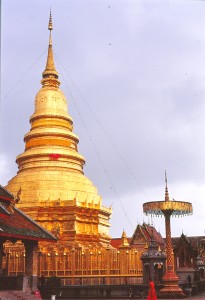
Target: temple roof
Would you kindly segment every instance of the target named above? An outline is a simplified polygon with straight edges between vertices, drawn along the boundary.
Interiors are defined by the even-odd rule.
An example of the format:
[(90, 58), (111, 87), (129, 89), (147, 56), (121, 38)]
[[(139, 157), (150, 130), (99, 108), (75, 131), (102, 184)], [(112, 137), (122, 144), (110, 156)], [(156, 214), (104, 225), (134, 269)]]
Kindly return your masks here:
[(143, 227), (142, 225), (143, 230), (147, 232), (149, 236), (148, 238), (150, 242), (150, 238), (152, 237), (153, 234), (153, 238), (157, 244), (163, 245), (165, 244), (160, 232), (157, 231), (153, 226), (143, 223)]
[(203, 245), (205, 244), (205, 236), (187, 236), (182, 233), (183, 234), (179, 237), (172, 237), (172, 242), (173, 248), (177, 247), (180, 242), (182, 239), (186, 241), (192, 246), (197, 249), (198, 248), (199, 248)]
[[(138, 241), (142, 242), (142, 238), (144, 243), (145, 244), (149, 244), (152, 238), (160, 247), (164, 247), (165, 245), (165, 243), (161, 235), (154, 227), (144, 223), (141, 225), (137, 225), (137, 226), (132, 237), (128, 237), (127, 239), (130, 246), (135, 246), (140, 242)], [(122, 243), (122, 238), (112, 238), (111, 240), (111, 244), (113, 247), (118, 249)]]
[(49, 241), (54, 242), (58, 240), (50, 233), (17, 208), (15, 206), (15, 199), (13, 195), (0, 185), (0, 238), (10, 239), (33, 240)]
[[(110, 245), (115, 248), (117, 249), (121, 246), (122, 242), (122, 238), (121, 237), (119, 238), (112, 238), (110, 242)], [(127, 238), (129, 245), (130, 243), (131, 238)]]
[(14, 200), (14, 196), (7, 190), (2, 186), (0, 184), (0, 199), (10, 198), (8, 199), (13, 200)]
[(160, 233), (152, 226), (148, 224), (144, 223), (141, 225), (137, 225), (137, 226), (134, 232), (130, 242), (131, 245), (135, 244), (135, 241), (139, 240), (140, 237), (144, 239), (144, 243), (145, 242), (149, 244), (149, 243), (152, 237), (154, 239), (156, 243), (162, 247), (166, 244), (165, 243)]

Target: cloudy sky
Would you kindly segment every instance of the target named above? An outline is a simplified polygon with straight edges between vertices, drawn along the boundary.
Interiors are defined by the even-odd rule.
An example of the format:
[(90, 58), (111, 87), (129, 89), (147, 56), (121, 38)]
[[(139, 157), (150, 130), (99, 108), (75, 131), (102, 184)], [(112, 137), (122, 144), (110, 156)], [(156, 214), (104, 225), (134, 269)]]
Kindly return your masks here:
[(17, 172), (15, 161), (17, 155), (24, 151), (23, 135), (29, 131), (29, 118), (33, 112), (35, 95), (40, 88), (41, 74), (45, 66), (49, 33), (47, 29), (50, 5), (52, 7), (53, 23), (53, 38), (56, 66), (62, 83), (61, 88), (67, 97), (69, 113), (74, 118), (74, 131), (80, 138), (79, 151), (86, 159), (85, 174), (93, 181), (103, 199), (103, 205), (113, 207), (110, 232), (113, 237), (120, 236), (123, 228), (130, 237), (138, 223), (152, 222), (164, 236), (164, 220), (155, 218), (151, 220), (143, 215), (142, 203), (164, 199), (164, 173), (167, 169), (170, 197), (176, 200), (192, 202), (194, 211), (192, 216), (172, 220), (172, 236), (178, 236), (183, 232), (188, 235), (205, 235), (204, 213), (205, 209), (205, 47), (205, 1), (173, 0), (54, 0), (3, 0), (1, 10), (1, 137), (0, 160), (0, 181), (4, 186)]

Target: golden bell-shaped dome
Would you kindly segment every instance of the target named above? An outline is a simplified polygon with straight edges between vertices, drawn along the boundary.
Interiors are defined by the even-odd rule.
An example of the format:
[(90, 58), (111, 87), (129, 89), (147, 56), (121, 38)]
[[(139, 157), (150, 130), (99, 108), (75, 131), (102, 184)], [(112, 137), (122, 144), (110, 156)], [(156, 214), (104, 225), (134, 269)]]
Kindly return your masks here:
[(88, 243), (107, 244), (110, 239), (109, 233), (111, 209), (102, 206), (100, 197), (95, 186), (83, 173), (83, 167), (86, 160), (78, 152), (77, 146), (79, 141), (78, 137), (73, 131), (73, 123), (72, 119), (68, 113), (67, 102), (63, 92), (59, 89), (60, 83), (55, 66), (52, 45), (51, 30), (53, 29), (51, 16), (50, 14), (49, 25), (50, 34), (47, 60), (45, 69), (42, 75), (42, 87), (37, 94), (35, 100), (35, 110), (30, 119), (31, 129), (24, 137), (25, 145), (25, 149), (23, 153), (17, 156), (18, 172), (16, 176), (11, 179), (6, 187), (12, 194), (17, 195), (18, 191), (21, 191), (20, 199), (18, 206), (35, 220), (58, 236), (60, 243)]
[(79, 141), (77, 135), (73, 133), (73, 123), (72, 119), (68, 113), (67, 102), (65, 97), (59, 86), (58, 73), (55, 67), (52, 45), (51, 30), (53, 29), (51, 16), (50, 14), (49, 25), (50, 34), (47, 60), (45, 69), (42, 75), (43, 79), (41, 81), (42, 87), (37, 94), (35, 100), (35, 109), (34, 114), (30, 117), (31, 129), (24, 137), (25, 145), (25, 150), (22, 154), (18, 155), (16, 160), (19, 170), (16, 176), (8, 182), (7, 189), (15, 195), (21, 186), (21, 198), (20, 207), (27, 207), (42, 203), (56, 201), (59, 199), (62, 201), (73, 201), (74, 198), (78, 203), (91, 202), (98, 206), (101, 206), (101, 197), (99, 196), (96, 188), (92, 183), (83, 173), (83, 166), (85, 162), (83, 156), (78, 153), (77, 145)]

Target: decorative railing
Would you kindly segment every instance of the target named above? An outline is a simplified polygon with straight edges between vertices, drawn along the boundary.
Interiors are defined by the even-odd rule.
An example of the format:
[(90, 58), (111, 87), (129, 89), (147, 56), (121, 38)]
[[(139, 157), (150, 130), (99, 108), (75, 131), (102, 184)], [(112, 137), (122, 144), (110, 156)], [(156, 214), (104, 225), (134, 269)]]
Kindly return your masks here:
[[(41, 251), (39, 248), (38, 257), (38, 277), (44, 276), (45, 278), (55, 276), (62, 278), (62, 285), (88, 285), (93, 284), (97, 285), (106, 284), (133, 284), (142, 282), (142, 270), (141, 253), (133, 249), (121, 249), (120, 251), (112, 248), (101, 248), (100, 250), (96, 248), (83, 251), (82, 249), (65, 249), (61, 252), (56, 249), (51, 251)], [(13, 251), (10, 247), (6, 253), (3, 264), (3, 268), (6, 269), (6, 274), (10, 276), (16, 276), (25, 273), (25, 253), (22, 248), (18, 252), (17, 248)]]

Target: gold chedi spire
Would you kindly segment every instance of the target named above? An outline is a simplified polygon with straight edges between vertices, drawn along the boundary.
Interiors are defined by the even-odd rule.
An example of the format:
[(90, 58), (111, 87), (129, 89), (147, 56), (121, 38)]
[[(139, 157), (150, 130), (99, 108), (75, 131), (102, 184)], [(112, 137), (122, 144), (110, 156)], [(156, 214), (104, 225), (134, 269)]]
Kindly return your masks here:
[(83, 168), (85, 161), (84, 157), (78, 153), (78, 137), (73, 131), (73, 121), (71, 117), (68, 113), (67, 101), (63, 93), (59, 87), (58, 73), (55, 68), (52, 45), (51, 31), (53, 30), (52, 17), (50, 12), (49, 24), (48, 28), (50, 32), (47, 61), (45, 69), (43, 73), (42, 86), (38, 92), (35, 99), (35, 109), (30, 118), (31, 127), (29, 132), (24, 136), (25, 148), (24, 152), (17, 156), (16, 161), (19, 169), (17, 175), (10, 180), (6, 188), (15, 195), (21, 186), (21, 201), (17, 204), (22, 210), (55, 234), (58, 235), (60, 240), (66, 241), (70, 240), (108, 243), (110, 239), (109, 233), (111, 209), (102, 206), (102, 201), (97, 189), (89, 179), (84, 175)]
[(49, 38), (48, 53), (46, 66), (44, 71), (42, 74), (43, 79), (42, 80), (41, 82), (43, 86), (52, 86), (57, 87), (61, 84), (60, 83), (58, 79), (58, 73), (56, 70), (54, 60), (52, 44), (52, 37), (51, 32), (53, 29), (52, 18), (51, 9), (50, 11), (50, 15), (49, 20), (48, 29), (50, 32)]
[(52, 18), (51, 9), (50, 7), (50, 15), (49, 19), (48, 30), (51, 30), (49, 31), (53, 30)]

